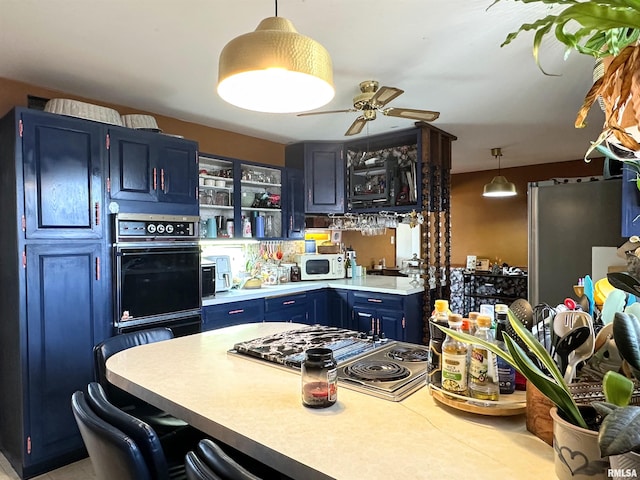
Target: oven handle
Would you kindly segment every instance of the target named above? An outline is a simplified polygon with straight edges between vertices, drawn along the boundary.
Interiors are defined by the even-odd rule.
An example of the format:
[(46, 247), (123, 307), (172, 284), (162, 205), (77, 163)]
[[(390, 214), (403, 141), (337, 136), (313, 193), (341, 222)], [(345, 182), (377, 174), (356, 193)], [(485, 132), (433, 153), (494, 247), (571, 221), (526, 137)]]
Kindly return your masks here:
[(172, 242), (162, 241), (133, 241), (131, 242), (118, 242), (114, 243), (115, 249), (128, 249), (141, 248), (148, 249), (161, 248), (198, 247), (199, 249), (199, 243), (196, 241), (176, 241)]
[(117, 256), (123, 257), (135, 255), (158, 255), (169, 254), (173, 255), (178, 254), (194, 254), (199, 255), (199, 250), (189, 249), (185, 249), (173, 248), (175, 249), (165, 250), (159, 251), (155, 249), (148, 249), (143, 252), (139, 250), (128, 249), (131, 251), (126, 251), (123, 249), (116, 252)]

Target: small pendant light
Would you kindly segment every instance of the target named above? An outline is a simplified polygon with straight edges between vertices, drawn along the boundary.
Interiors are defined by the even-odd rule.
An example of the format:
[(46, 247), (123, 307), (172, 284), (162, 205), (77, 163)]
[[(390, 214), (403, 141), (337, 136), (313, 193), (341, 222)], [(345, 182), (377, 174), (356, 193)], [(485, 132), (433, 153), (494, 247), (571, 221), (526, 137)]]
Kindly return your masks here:
[(514, 183), (508, 181), (504, 176), (500, 175), (500, 159), (502, 155), (501, 148), (492, 148), (491, 153), (498, 161), (498, 175), (494, 177), (490, 183), (484, 185), (483, 196), (488, 197), (505, 197), (518, 195)]
[(320, 44), (314, 40), (298, 33), (290, 21), (277, 15), (277, 0), (275, 6), (275, 16), (262, 20), (254, 32), (244, 34), (230, 41), (223, 49), (219, 58), (217, 93), (226, 101), (238, 107), (254, 111), (273, 113), (289, 113), (307, 111), (321, 107), (333, 99), (335, 92), (333, 83), (332, 62), (327, 50)]

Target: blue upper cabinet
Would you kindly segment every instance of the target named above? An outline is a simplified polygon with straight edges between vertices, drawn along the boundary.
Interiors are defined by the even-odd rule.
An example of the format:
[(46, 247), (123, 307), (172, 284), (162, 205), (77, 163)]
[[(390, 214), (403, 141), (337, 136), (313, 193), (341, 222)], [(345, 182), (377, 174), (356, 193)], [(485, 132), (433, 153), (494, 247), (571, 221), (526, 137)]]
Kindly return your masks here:
[[(198, 162), (196, 142), (150, 132), (114, 127), (109, 129), (107, 142), (109, 171), (109, 189), (110, 199), (128, 211), (144, 211), (150, 213), (165, 211), (167, 203), (182, 206), (177, 211), (169, 213), (198, 214)], [(152, 205), (161, 202), (164, 206)], [(146, 202), (141, 204), (135, 202)]]
[(313, 214), (344, 213), (345, 209), (345, 165), (343, 155), (343, 143), (315, 142), (305, 142), (287, 146), (285, 152), (285, 162), (287, 167), (304, 169), (304, 177), (305, 213)]
[(22, 140), (22, 150), (25, 208), (23, 224), (27, 239), (49, 238), (72, 238), (97, 239), (103, 237), (103, 220), (102, 153), (104, 146), (104, 137), (101, 124), (74, 118), (35, 111), (22, 110), (19, 117), (19, 134)]

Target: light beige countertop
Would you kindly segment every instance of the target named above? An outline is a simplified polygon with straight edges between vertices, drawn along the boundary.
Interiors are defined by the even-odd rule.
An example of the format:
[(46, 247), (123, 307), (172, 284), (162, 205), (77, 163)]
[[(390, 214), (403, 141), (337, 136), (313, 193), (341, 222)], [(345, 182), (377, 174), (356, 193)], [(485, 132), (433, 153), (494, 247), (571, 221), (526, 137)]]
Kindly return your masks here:
[(112, 356), (107, 362), (107, 376), (111, 382), (223, 441), (294, 478), (302, 480), (335, 478), (343, 480), (374, 479), (450, 479), (471, 478), (475, 480), (516, 479), (554, 479), (552, 448), (525, 430), (525, 415), (510, 417), (490, 417), (461, 412), (439, 405), (424, 387), (401, 402), (393, 402), (339, 387), (337, 404), (318, 411), (301, 405), (301, 379), (298, 373), (227, 353), (235, 343), (303, 326), (289, 323), (254, 323), (220, 329), (129, 349)]
[(257, 289), (233, 289), (229, 291), (216, 293), (216, 296), (203, 298), (202, 306), (214, 305), (274, 296), (295, 294), (318, 289), (327, 288), (367, 291), (400, 295), (409, 295), (423, 291), (422, 285), (415, 285), (411, 283), (411, 278), (401, 277), (370, 275), (364, 276), (350, 279), (324, 280), (293, 282), (279, 285), (267, 286)]

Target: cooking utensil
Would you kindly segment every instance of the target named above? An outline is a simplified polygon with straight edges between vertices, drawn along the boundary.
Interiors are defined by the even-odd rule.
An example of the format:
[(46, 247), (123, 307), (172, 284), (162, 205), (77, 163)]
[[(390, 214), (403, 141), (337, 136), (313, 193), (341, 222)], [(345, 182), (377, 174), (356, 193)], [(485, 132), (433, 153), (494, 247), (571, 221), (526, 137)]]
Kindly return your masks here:
[(625, 309), (626, 295), (621, 289), (614, 288), (609, 294), (606, 298), (603, 307), (601, 314), (601, 320), (605, 325), (613, 322), (614, 315), (617, 312), (621, 312)]
[(634, 277), (627, 272), (612, 272), (607, 274), (607, 277), (612, 286), (628, 293), (636, 295), (640, 294), (640, 282)]
[(589, 326), (593, 332), (593, 319), (587, 312), (577, 311), (567, 311), (557, 312), (553, 320), (552, 339), (552, 355), (557, 348), (559, 341), (572, 330), (581, 326)]
[(594, 294), (594, 288), (592, 280), (590, 276), (586, 275), (584, 279), (584, 293), (589, 301), (589, 307), (588, 311), (589, 315), (593, 316), (593, 310), (595, 305)]
[[(556, 355), (559, 360), (559, 367), (561, 372), (565, 372), (569, 362), (569, 355), (586, 341), (590, 336), (593, 337), (592, 331), (588, 326), (584, 325), (573, 329), (560, 339), (556, 347)], [(591, 348), (593, 348), (593, 343), (591, 343)]]
[(543, 303), (533, 307), (533, 323), (532, 332), (549, 353), (552, 349), (551, 332), (551, 326), (556, 313), (554, 309), (548, 305)]
[[(572, 331), (571, 334), (575, 334), (576, 338), (574, 343), (575, 347), (572, 354), (570, 354), (566, 370), (560, 370), (564, 372), (564, 379), (566, 383), (571, 383), (575, 376), (577, 366), (582, 362), (587, 360), (592, 356), (594, 351), (595, 337), (593, 331), (590, 327), (584, 326)], [(584, 329), (588, 329), (588, 333), (577, 333)], [(581, 339), (583, 343), (579, 344), (579, 343)], [(582, 340), (582, 336), (586, 337)]]
[(577, 304), (572, 298), (565, 298), (564, 302), (563, 302), (566, 307), (570, 310), (576, 310)]
[(512, 302), (509, 308), (516, 317), (528, 330), (531, 330), (533, 325), (533, 308), (527, 300), (523, 298), (519, 298)]
[(589, 301), (586, 295), (582, 294), (579, 299), (578, 303), (582, 311), (588, 312), (589, 308)]

